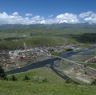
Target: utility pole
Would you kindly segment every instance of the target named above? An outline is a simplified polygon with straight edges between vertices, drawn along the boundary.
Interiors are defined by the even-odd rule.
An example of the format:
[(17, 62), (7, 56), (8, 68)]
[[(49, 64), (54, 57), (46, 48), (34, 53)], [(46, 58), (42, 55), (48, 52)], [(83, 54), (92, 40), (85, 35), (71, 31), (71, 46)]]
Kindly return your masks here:
[(24, 46), (25, 52), (27, 49), (27, 47), (25, 42), (24, 41)]

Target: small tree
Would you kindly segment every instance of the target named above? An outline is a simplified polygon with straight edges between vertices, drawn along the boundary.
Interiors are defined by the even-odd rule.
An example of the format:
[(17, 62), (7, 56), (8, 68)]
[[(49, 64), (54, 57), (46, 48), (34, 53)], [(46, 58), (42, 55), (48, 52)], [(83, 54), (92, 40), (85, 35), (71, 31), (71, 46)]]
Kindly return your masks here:
[(0, 79), (5, 79), (6, 77), (6, 75), (3, 68), (0, 66)]
[(42, 81), (45, 83), (45, 82), (49, 82), (48, 81), (45, 77)]
[(47, 78), (46, 78), (39, 76), (35, 76), (34, 78), (33, 76), (33, 81), (39, 83), (43, 83), (48, 82)]
[(12, 75), (11, 78), (12, 81), (16, 81), (17, 79), (15, 75)]
[(27, 75), (25, 75), (24, 80), (30, 80), (30, 77)]
[(66, 79), (65, 82), (68, 83), (72, 83), (72, 80), (70, 79)]
[(96, 85), (96, 80), (95, 78), (91, 84), (92, 85)]

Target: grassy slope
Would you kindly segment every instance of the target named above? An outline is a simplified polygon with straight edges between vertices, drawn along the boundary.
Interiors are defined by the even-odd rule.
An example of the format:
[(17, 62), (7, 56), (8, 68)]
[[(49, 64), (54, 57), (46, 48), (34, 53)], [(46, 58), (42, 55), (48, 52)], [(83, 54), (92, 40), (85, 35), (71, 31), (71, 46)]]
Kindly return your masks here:
[[(65, 30), (63, 31), (56, 29), (49, 29), (43, 28), (45, 29), (39, 28), (38, 27), (34, 29), (35, 28), (28, 28), (28, 29), (23, 27), (23, 29), (17, 29), (19, 28), (13, 29), (2, 29), (1, 28), (2, 32), (0, 32), (0, 48), (3, 49), (7, 49), (5, 48), (10, 49), (19, 48), (23, 48), (23, 43), (26, 42), (27, 46), (31, 47), (32, 45), (32, 47), (37, 46), (51, 46), (58, 45), (62, 45), (70, 43), (76, 43), (76, 42), (75, 40), (71, 38), (67, 38)], [(17, 40), (16, 41), (14, 40), (9, 40), (3, 38), (10, 38), (14, 37), (12, 38), (17, 37), (23, 37), (21, 36), (26, 35), (26, 38)], [(68, 32), (67, 34), (69, 34)]]
[(24, 77), (25, 73), (18, 74), (17, 73), (18, 81), (14, 82), (10, 81), (6, 82), (8, 81), (0, 81), (0, 95), (95, 95), (96, 93), (96, 87), (94, 86), (78, 85), (70, 83), (71, 84), (66, 84), (63, 79), (62, 79), (56, 75), (53, 71), (48, 68), (41, 68), (39, 69), (35, 69), (31, 71), (27, 72), (26, 71), (27, 76), (28, 74), (31, 78), (35, 76), (40, 76), (44, 77), (48, 79), (48, 82), (44, 83), (40, 83), (32, 82), (31, 80), (29, 81), (22, 81), (23, 77)]
[[(84, 33), (95, 33), (96, 31), (96, 27), (95, 27), (96, 25), (78, 25), (80, 24), (74, 25), (66, 25), (60, 24), (62, 25), (39, 25), (25, 26), (15, 25), (17, 26), (13, 25), (5, 26), (0, 27), (0, 49), (8, 49), (23, 48), (23, 44), (25, 41), (28, 47), (45, 46), (46, 46), (63, 45), (73, 43), (71, 44), (76, 44), (81, 42), (82, 36), (79, 38), (77, 36)], [(24, 39), (12, 40), (12, 38), (17, 37), (21, 38), (23, 37), (26, 36)], [(8, 40), (8, 38), (10, 39), (11, 37), (11, 40)]]

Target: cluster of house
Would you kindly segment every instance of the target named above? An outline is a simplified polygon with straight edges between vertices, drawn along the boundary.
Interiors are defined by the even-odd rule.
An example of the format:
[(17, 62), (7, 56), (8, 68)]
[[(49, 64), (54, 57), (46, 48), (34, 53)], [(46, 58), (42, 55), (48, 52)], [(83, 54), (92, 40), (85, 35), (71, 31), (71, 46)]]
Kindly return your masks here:
[(24, 50), (26, 49), (22, 50), (19, 50), (9, 51), (9, 54), (11, 62), (23, 61), (27, 61), (38, 58), (40, 56), (48, 56), (48, 52), (42, 49), (36, 48), (32, 49), (28, 49)]
[(12, 68), (12, 65), (17, 65), (19, 63), (23, 64), (24, 63), (25, 64), (30, 61), (33, 62), (44, 60), (49, 58), (50, 57), (51, 57), (49, 52), (45, 49), (41, 48), (33, 48), (31, 49), (17, 50), (5, 51), (7, 50), (1, 51), (0, 52), (0, 64), (3, 68), (4, 67), (8, 66), (6, 67), (11, 66)]
[(3, 62), (7, 63), (9, 60), (9, 52), (5, 50), (0, 50), (0, 63), (4, 63)]
[(60, 52), (64, 51), (64, 47), (66, 46), (57, 46), (55, 47), (41, 47), (26, 49), (28, 48), (23, 49), (13, 50), (4, 50), (2, 51), (1, 49), (0, 54), (0, 65), (2, 65), (4, 67), (8, 68), (8, 66), (11, 66), (13, 68), (12, 66), (15, 66), (13, 67), (17, 66), (17, 67), (23, 64), (24, 65), (28, 62), (32, 62), (30, 63), (44, 60), (51, 58), (51, 54), (50, 51)]

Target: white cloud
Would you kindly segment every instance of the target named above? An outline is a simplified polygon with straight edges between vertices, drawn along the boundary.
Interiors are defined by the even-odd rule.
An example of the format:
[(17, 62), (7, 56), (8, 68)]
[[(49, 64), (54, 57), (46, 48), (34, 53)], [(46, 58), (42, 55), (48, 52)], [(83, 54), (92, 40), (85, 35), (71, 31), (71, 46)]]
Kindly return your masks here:
[(35, 16), (31, 18), (32, 23), (34, 24), (38, 23), (37, 24), (39, 23), (40, 24), (45, 24), (45, 20), (44, 17), (39, 16)]
[(32, 16), (32, 13), (26, 13), (25, 16), (30, 16), (28, 17)]
[(17, 12), (12, 13), (13, 16), (19, 16), (19, 13)]
[(29, 18), (28, 13), (27, 16), (23, 17), (24, 16), (20, 16), (18, 12), (15, 12), (10, 15), (9, 15), (5, 12), (1, 13), (0, 14), (0, 24), (44, 24), (45, 22), (44, 17), (38, 16), (36, 16)]
[(32, 14), (30, 13), (26, 13), (25, 16), (21, 16), (18, 12), (15, 12), (11, 14), (8, 14), (5, 12), (0, 13), (0, 24), (28, 24), (26, 25), (31, 24), (49, 24), (64, 23), (74, 24), (79, 23), (86, 23), (86, 22), (90, 24), (94, 24), (92, 23), (96, 24), (96, 13), (91, 11), (87, 12), (84, 12), (80, 14), (76, 15), (78, 14), (66, 13), (60, 14), (54, 17), (52, 16), (54, 15), (49, 15), (51, 16), (46, 19), (44, 17), (37, 15), (39, 16), (32, 16)]
[(84, 12), (79, 15), (83, 22), (86, 22), (90, 24), (96, 24), (96, 13), (91, 11), (87, 12)]
[(70, 13), (63, 13), (65, 14), (61, 14), (56, 17), (57, 23), (74, 23), (72, 24), (79, 23), (80, 22), (77, 16), (77, 15)]
[(4, 13), (0, 13), (0, 24), (7, 24), (9, 22), (7, 21), (9, 17), (6, 12), (2, 12)]

